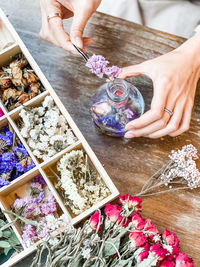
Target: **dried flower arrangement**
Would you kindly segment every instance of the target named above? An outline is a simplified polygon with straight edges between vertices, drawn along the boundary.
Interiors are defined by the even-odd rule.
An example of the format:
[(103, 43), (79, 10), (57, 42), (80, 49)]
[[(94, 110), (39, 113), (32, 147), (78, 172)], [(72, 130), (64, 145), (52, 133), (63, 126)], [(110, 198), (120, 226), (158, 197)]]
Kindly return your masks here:
[(103, 56), (99, 55), (92, 54), (94, 55), (87, 60), (86, 65), (89, 69), (90, 67), (91, 72), (95, 74), (100, 78), (103, 78), (105, 74), (105, 77), (112, 81), (119, 75), (122, 70), (122, 69), (116, 66), (114, 66), (108, 67), (109, 61), (106, 60)]
[(58, 217), (58, 206), (55, 199), (48, 188), (47, 188), (45, 180), (41, 176), (37, 176), (32, 179), (30, 184), (30, 188), (25, 197), (21, 198), (17, 197), (12, 206), (11, 205), (12, 210), (9, 214), (14, 214), (16, 220), (18, 220), (18, 216), (26, 218), (20, 221), (20, 226), (22, 233), (22, 237), (24, 244), (28, 247), (32, 244), (39, 239), (44, 238), (52, 227), (49, 226), (54, 218)]
[[(173, 191), (178, 190), (188, 189), (192, 189), (200, 187), (200, 172), (197, 167), (195, 160), (198, 160), (197, 149), (191, 144), (182, 147), (182, 149), (176, 151), (172, 150), (170, 156), (169, 154), (170, 161), (154, 174), (144, 185), (138, 196), (146, 196), (164, 193)], [(166, 186), (169, 189), (165, 189)], [(155, 190), (159, 189), (159, 191)]]
[(72, 144), (78, 140), (74, 135), (71, 129), (70, 129), (64, 116), (61, 114), (59, 109), (54, 102), (53, 98), (50, 96), (46, 96), (41, 106), (37, 107), (29, 108), (27, 107), (21, 110), (20, 114), (19, 114), (22, 120), (18, 123), (18, 127), (21, 128), (21, 132), (22, 136), (26, 139), (28, 144), (32, 150), (34, 155), (38, 158), (44, 161), (48, 159), (68, 146)]
[(52, 266), (57, 267), (61, 266), (82, 267), (88, 267), (107, 266), (111, 267), (118, 266), (123, 267), (127, 266), (148, 267), (152, 266), (167, 267), (193, 267), (193, 260), (179, 250), (179, 241), (176, 235), (166, 229), (161, 235), (155, 225), (148, 219), (144, 220), (140, 214), (142, 200), (136, 196), (125, 195), (120, 197), (119, 201), (120, 205), (116, 205), (107, 204), (102, 214), (99, 209), (92, 215), (90, 219), (86, 221), (82, 227), (75, 229), (72, 225), (68, 224), (64, 232), (55, 237), (51, 235), (38, 246), (37, 254), (31, 265), (32, 267), (41, 265), (41, 254), (46, 247), (48, 252), (45, 264), (43, 261), (42, 266), (47, 267)]
[(19, 106), (23, 104), (36, 96), (41, 93), (44, 89), (42, 85), (37, 76), (31, 68), (23, 54), (19, 53), (9, 65), (1, 68), (0, 71), (0, 89), (1, 97), (2, 101), (8, 110), (10, 111)]
[(11, 181), (35, 167), (35, 165), (25, 148), (20, 142), (13, 132), (13, 130), (9, 126), (7, 127), (3, 127), (0, 131), (0, 188), (4, 186), (9, 185)]
[(13, 230), (11, 227), (11, 226), (7, 221), (3, 213), (0, 210), (0, 264), (1, 264), (15, 252), (19, 253), (22, 249), (22, 247)]
[(53, 173), (57, 180), (57, 182), (55, 186), (61, 195), (66, 206), (74, 215), (78, 215), (100, 201), (107, 197), (110, 193), (110, 191), (104, 183), (101, 177), (94, 167), (89, 164), (87, 154), (82, 150), (73, 150), (62, 157), (57, 164), (57, 169), (60, 175), (56, 174), (52, 169), (49, 170)]

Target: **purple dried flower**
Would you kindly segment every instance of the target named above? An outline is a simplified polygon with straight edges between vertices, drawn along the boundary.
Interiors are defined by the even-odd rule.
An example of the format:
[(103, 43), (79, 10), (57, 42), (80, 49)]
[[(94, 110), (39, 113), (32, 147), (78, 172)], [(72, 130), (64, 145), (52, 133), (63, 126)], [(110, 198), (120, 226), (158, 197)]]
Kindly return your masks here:
[(18, 209), (19, 209), (26, 205), (26, 202), (24, 198), (20, 199), (20, 197), (18, 200), (17, 198), (13, 204), (13, 208)]
[(16, 157), (19, 159), (23, 158), (28, 156), (28, 153), (24, 146), (21, 144), (18, 145), (13, 148), (13, 151)]
[(34, 182), (30, 184), (32, 185), (31, 186), (32, 188), (36, 188), (40, 191), (42, 191), (42, 185), (38, 182)]
[(48, 228), (47, 224), (44, 224), (44, 226), (42, 230), (38, 235), (39, 238), (44, 238), (48, 233)]
[(121, 73), (122, 69), (116, 66), (110, 66), (112, 67), (108, 67), (105, 69), (105, 73), (109, 78), (110, 80), (114, 80), (114, 78), (115, 78)]
[(6, 180), (0, 178), (0, 188), (4, 186), (6, 186), (10, 184), (10, 182)]
[(22, 229), (23, 231), (22, 238), (25, 244), (26, 244), (27, 241), (34, 240), (32, 241), (37, 240), (37, 236), (35, 227), (31, 225), (27, 224), (26, 224), (24, 229)]
[(97, 55), (93, 54), (93, 56), (89, 58), (87, 62), (86, 61), (86, 66), (90, 68), (91, 72), (96, 74), (98, 77), (103, 78), (104, 75), (107, 75), (110, 80), (114, 80), (119, 74), (121, 72), (121, 68), (114, 66), (108, 67), (109, 61), (106, 60), (103, 56), (99, 55)]
[(37, 204), (41, 202), (44, 198), (45, 196), (44, 191), (41, 191), (38, 197), (32, 199), (33, 204), (34, 203), (38, 203)]
[(16, 160), (14, 156), (11, 152), (8, 152), (4, 153), (1, 155), (0, 170), (1, 173), (7, 173), (12, 170), (14, 169), (16, 162)]
[(37, 176), (33, 178), (33, 182), (38, 182), (44, 186), (46, 185), (46, 182), (42, 176)]
[(87, 62), (86, 61), (86, 66), (90, 68), (91, 72), (96, 74), (98, 77), (103, 78), (104, 73), (105, 75), (105, 70), (107, 66), (109, 63), (110, 62), (106, 60), (103, 56), (99, 55), (97, 55), (93, 54), (93, 56), (89, 58)]
[(2, 140), (7, 143), (8, 146), (11, 146), (13, 143), (13, 133), (9, 131), (8, 132), (7, 130), (6, 135), (2, 134), (0, 134), (0, 140)]
[(45, 203), (41, 204), (41, 209), (43, 214), (48, 215), (48, 214), (52, 214), (57, 211), (57, 208), (55, 198), (51, 195), (48, 197), (48, 201)]

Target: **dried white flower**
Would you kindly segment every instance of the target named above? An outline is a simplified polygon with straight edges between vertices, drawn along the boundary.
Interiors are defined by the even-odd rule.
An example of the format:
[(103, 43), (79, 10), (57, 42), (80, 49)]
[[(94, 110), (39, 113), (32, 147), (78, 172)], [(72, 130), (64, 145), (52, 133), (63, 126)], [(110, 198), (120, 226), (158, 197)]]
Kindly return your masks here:
[(51, 96), (46, 96), (40, 107), (36, 107), (29, 109), (22, 109), (19, 115), (23, 121), (23, 126), (21, 130), (21, 133), (24, 138), (27, 139), (27, 142), (31, 149), (33, 149), (33, 153), (37, 158), (41, 159), (46, 160), (53, 156), (60, 151), (77, 141), (77, 139), (74, 135), (72, 131), (69, 127), (65, 118), (60, 112), (59, 108), (55, 104)]
[(106, 197), (110, 194), (110, 192), (106, 185), (103, 183), (102, 179), (95, 169), (90, 166), (88, 162), (88, 157), (83, 150), (73, 150), (69, 153), (66, 153), (60, 160), (57, 164), (57, 168), (60, 173), (60, 178), (56, 184), (56, 188), (61, 189), (62, 193), (65, 203), (72, 211), (76, 215), (81, 213)]

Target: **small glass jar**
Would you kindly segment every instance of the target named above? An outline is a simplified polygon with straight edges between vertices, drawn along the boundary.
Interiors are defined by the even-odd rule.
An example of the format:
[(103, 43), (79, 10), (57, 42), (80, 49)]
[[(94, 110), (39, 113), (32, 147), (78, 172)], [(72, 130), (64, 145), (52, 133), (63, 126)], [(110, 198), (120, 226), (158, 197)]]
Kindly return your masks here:
[(126, 131), (125, 127), (127, 123), (141, 116), (144, 112), (144, 101), (142, 96), (139, 90), (134, 86), (130, 83), (124, 80), (120, 79), (115, 79), (114, 82), (110, 82), (106, 83), (99, 87), (95, 93), (92, 97), (91, 102), (91, 106), (90, 111), (92, 119), (95, 125), (102, 132), (108, 135), (120, 137), (124, 135)]

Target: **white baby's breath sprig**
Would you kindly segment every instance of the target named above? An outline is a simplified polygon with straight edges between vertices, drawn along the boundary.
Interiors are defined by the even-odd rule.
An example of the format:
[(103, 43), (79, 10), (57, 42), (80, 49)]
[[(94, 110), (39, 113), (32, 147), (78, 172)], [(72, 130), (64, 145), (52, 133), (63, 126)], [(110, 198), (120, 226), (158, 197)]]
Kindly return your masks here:
[[(158, 194), (173, 191), (187, 189), (192, 189), (200, 187), (200, 172), (196, 164), (196, 160), (198, 159), (197, 150), (192, 144), (183, 146), (181, 150), (172, 150), (170, 156), (169, 154), (170, 161), (154, 174), (144, 185), (141, 191), (138, 196), (146, 195), (146, 196)], [(166, 186), (169, 189), (165, 189)], [(157, 188), (160, 191), (156, 191)]]

